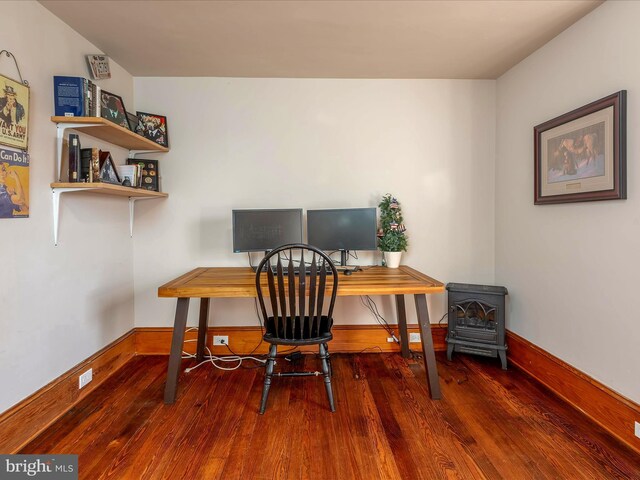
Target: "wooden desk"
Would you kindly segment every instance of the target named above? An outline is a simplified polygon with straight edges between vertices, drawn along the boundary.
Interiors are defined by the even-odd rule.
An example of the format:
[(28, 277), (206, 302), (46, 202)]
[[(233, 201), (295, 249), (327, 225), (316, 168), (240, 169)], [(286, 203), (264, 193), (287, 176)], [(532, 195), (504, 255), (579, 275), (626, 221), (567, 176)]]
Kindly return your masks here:
[[(255, 274), (250, 267), (234, 267), (204, 268), (195, 269), (158, 288), (158, 297), (178, 298), (177, 303), (164, 399), (167, 405), (175, 402), (189, 304), (190, 298), (201, 298), (196, 356), (198, 361), (202, 361), (204, 354), (209, 306), (209, 298), (253, 298), (257, 296), (255, 285)], [(397, 269), (374, 266), (348, 276), (340, 274), (337, 296), (384, 295), (395, 295), (402, 356), (406, 358), (410, 356), (407, 328), (404, 295), (413, 293), (422, 340), (424, 358), (430, 394), (432, 399), (440, 399), (441, 396), (426, 298), (426, 294), (444, 292), (444, 284), (405, 265)]]

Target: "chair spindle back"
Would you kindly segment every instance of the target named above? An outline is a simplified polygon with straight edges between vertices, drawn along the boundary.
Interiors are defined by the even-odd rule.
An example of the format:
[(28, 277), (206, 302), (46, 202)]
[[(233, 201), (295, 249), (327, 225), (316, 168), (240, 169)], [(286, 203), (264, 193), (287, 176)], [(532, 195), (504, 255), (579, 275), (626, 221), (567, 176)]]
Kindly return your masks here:
[[(272, 333), (276, 338), (304, 340), (319, 337), (321, 328), (321, 321), (323, 317), (331, 321), (338, 287), (338, 272), (328, 255), (315, 247), (304, 244), (289, 244), (277, 248), (268, 253), (259, 264), (256, 274), (256, 288), (262, 315), (266, 327), (268, 319), (273, 317), (274, 327)], [(272, 316), (268, 314), (263, 291), (263, 279), (265, 275)], [(311, 262), (307, 273), (305, 253), (311, 254)], [(299, 269), (294, 264), (294, 258), (299, 251)], [(331, 298), (325, 306), (325, 295)], [(282, 256), (286, 255), (284, 266)], [(332, 275), (328, 275), (328, 271), (332, 271)]]

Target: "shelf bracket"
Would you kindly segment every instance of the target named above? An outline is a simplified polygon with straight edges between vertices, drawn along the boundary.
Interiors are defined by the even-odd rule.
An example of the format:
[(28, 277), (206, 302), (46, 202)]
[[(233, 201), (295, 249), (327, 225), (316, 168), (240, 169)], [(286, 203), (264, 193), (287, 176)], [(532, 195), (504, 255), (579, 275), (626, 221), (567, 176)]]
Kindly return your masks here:
[(148, 200), (156, 198), (154, 197), (129, 197), (129, 201), (130, 227), (130, 237), (133, 237), (134, 213), (135, 209), (135, 202), (138, 200)]
[(90, 127), (95, 127), (100, 126), (100, 124), (94, 123), (57, 123), (57, 153), (56, 157), (57, 165), (57, 175), (58, 181), (62, 181), (62, 174), (61, 170), (62, 166), (62, 155), (65, 132), (68, 129), (76, 129)]
[(158, 151), (152, 150), (129, 150), (129, 158), (131, 158), (135, 159), (138, 154), (154, 153), (158, 153)]
[(85, 190), (89, 190), (89, 188), (52, 188), (53, 206), (53, 213), (54, 245), (57, 246), (58, 245), (59, 223), (59, 213), (60, 197), (63, 193), (72, 192), (76, 192)]

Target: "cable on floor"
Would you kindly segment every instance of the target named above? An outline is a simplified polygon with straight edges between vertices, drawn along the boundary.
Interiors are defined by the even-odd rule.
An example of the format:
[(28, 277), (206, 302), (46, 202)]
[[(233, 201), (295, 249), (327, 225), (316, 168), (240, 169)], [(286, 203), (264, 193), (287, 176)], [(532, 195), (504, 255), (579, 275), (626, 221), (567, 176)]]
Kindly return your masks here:
[[(246, 356), (235, 355), (227, 356), (221, 356), (213, 355), (209, 347), (205, 345), (208, 355), (205, 355), (204, 360), (194, 366), (185, 369), (185, 373), (188, 373), (206, 363), (211, 363), (215, 368), (226, 371), (231, 371), (240, 368), (244, 360), (252, 360), (262, 364), (267, 363), (265, 359), (255, 357), (250, 355)], [(187, 353), (183, 349), (181, 359), (187, 359), (196, 358), (196, 354)], [(215, 362), (221, 362), (236, 363), (233, 367), (228, 367), (221, 365)], [(185, 334), (191, 331), (196, 331), (199, 329), (195, 327), (190, 327), (185, 332)], [(190, 343), (197, 342), (197, 339), (188, 339), (183, 343)]]

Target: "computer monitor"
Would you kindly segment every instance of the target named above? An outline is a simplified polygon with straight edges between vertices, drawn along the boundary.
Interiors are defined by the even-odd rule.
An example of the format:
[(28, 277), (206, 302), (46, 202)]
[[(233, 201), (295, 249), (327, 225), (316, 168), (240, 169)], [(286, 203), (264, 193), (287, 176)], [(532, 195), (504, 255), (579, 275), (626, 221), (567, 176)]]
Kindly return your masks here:
[(268, 251), (285, 244), (302, 242), (302, 209), (255, 209), (251, 210), (232, 210), (233, 234), (233, 252)]
[(341, 264), (346, 265), (347, 251), (354, 250), (377, 250), (377, 238), (376, 207), (367, 208), (307, 210), (307, 225), (308, 243), (324, 250), (341, 250)]

